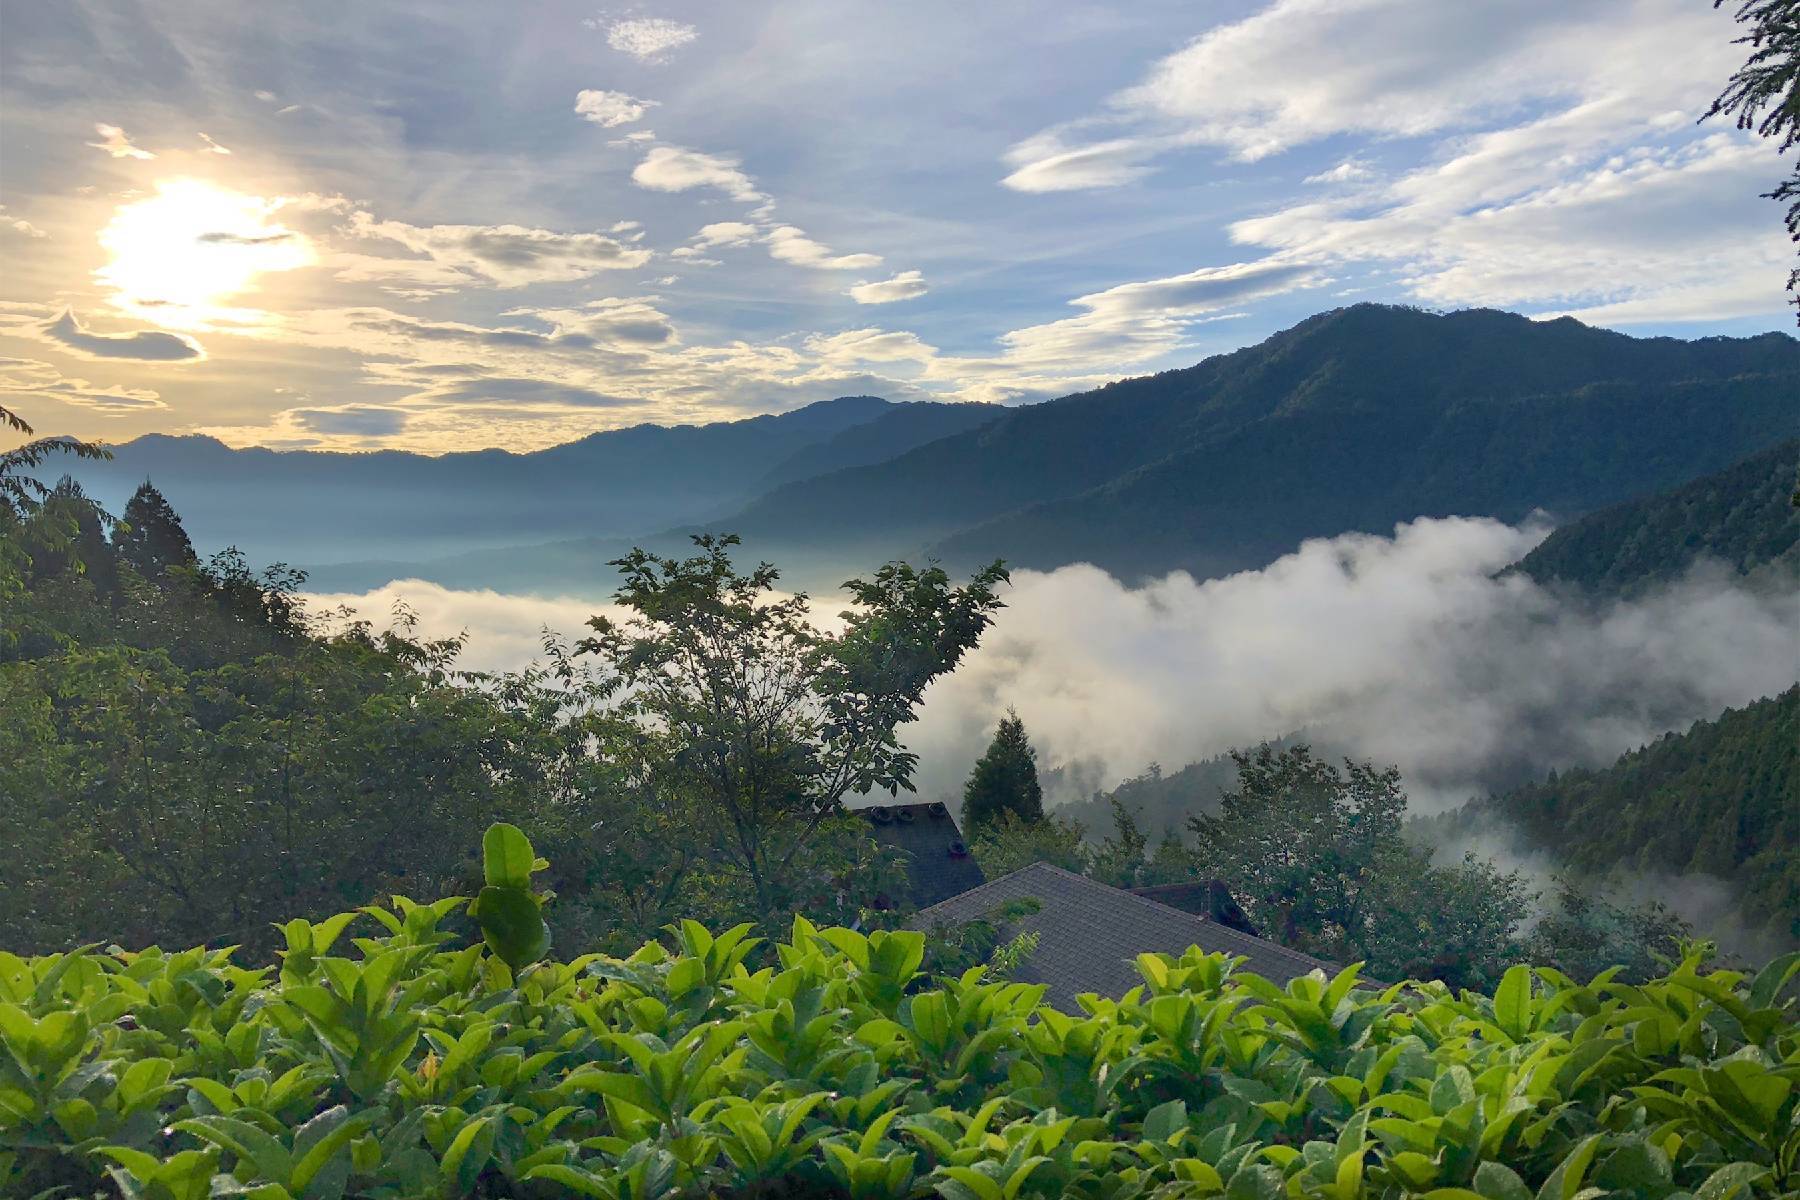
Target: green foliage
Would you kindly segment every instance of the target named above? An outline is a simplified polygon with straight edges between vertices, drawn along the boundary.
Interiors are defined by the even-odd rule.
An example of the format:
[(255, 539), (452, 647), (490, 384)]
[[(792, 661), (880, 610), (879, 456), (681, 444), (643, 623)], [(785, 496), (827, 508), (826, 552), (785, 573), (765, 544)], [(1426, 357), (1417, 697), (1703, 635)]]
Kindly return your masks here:
[[(1800, 1187), (1800, 1033), (1792, 995), (1800, 954), (1753, 974), (1704, 970), (1696, 957), (1641, 985), (1605, 973), (1584, 985), (1555, 969), (1510, 968), (1490, 994), (1434, 984), (1369, 988), (1353, 969), (1276, 986), (1219, 955), (1142, 956), (1143, 985), (1118, 998), (1085, 997), (1079, 1016), (1040, 1005), (1041, 988), (986, 978), (981, 968), (927, 978), (923, 935), (817, 927), (801, 917), (761, 967), (745, 925), (716, 936), (690, 921), (629, 955), (517, 964), (457, 932), (461, 898), (424, 905), (400, 898), (322, 922), (288, 921), (281, 969), (241, 970), (222, 952), (95, 949), (28, 959), (0, 953), (0, 1194), (88, 1195), (105, 1186), (143, 1200), (530, 1197), (844, 1196), (871, 1200), (1240, 1197), (1323, 1199), (1783, 1197)], [(498, 826), (485, 841), (488, 888), (523, 889), (541, 865), (521, 834)]]
[(973, 832), (978, 832), (1000, 820), (1003, 814), (1009, 814), (1025, 822), (1035, 822), (1043, 817), (1043, 793), (1037, 770), (1036, 753), (1016, 712), (1011, 710), (999, 724), (988, 749), (977, 762), (965, 786), (962, 813), (964, 827)]
[(1027, 821), (1009, 812), (1001, 814), (995, 822), (975, 830), (971, 850), (987, 878), (993, 879), (1038, 862), (1047, 862), (1078, 873), (1086, 873), (1091, 855), (1080, 826), (1053, 813), (1037, 821)]
[(516, 973), (544, 955), (550, 947), (551, 933), (540, 911), (546, 898), (531, 891), (531, 875), (549, 864), (536, 857), (525, 833), (509, 823), (495, 823), (485, 833), (483, 843), (485, 885), (468, 911), (478, 922), (488, 949)]
[(955, 667), (1002, 607), (995, 590), (1007, 575), (997, 562), (960, 588), (941, 570), (890, 563), (870, 579), (845, 583), (852, 602), (839, 633), (822, 632), (806, 620), (807, 597), (774, 595), (779, 573), (767, 563), (740, 574), (729, 558), (736, 536), (696, 535), (697, 555), (679, 561), (636, 551), (616, 563), (626, 577), (615, 601), (632, 615), (623, 623), (597, 616), (579, 650), (599, 663), (602, 695), (613, 697), (597, 731), (629, 779), (681, 815), (710, 888), (743, 897), (748, 914), (769, 922), (841, 888), (796, 866), (829, 823), (841, 818), (846, 794), (910, 789), (917, 756), (900, 746), (896, 730), (911, 720), (929, 682)]
[[(1746, 63), (1733, 75), (1702, 119), (1718, 115), (1733, 115), (1737, 127), (1778, 141), (1779, 150), (1786, 153), (1800, 140), (1800, 21), (1790, 0), (1738, 0), (1735, 19), (1750, 30), (1737, 40), (1751, 47)], [(1800, 163), (1791, 176), (1764, 197), (1788, 204), (1784, 219), (1791, 239), (1800, 244)], [(1800, 306), (1800, 265), (1789, 275), (1789, 289)], [(1715, 7), (1722, 7), (1727, 0), (1714, 0)]]
[(1791, 502), (1800, 455), (1800, 440), (1790, 440), (1722, 471), (1677, 488), (1602, 510), (1564, 525), (1510, 569), (1544, 584), (1562, 583), (1597, 597), (1632, 597), (1677, 578), (1703, 558), (1720, 562), (1739, 574), (1768, 579), (1770, 585), (1792, 587), (1800, 580), (1800, 513)]
[(156, 580), (172, 568), (183, 567), (191, 568), (198, 560), (190, 539), (167, 499), (148, 481), (144, 481), (126, 503), (114, 544), (118, 556), (146, 579)]
[(1674, 875), (1698, 872), (1738, 882), (1745, 921), (1800, 942), (1800, 771), (1793, 749), (1800, 744), (1800, 685), (1775, 697), (1765, 698), (1624, 755), (1609, 768), (1569, 770), (1504, 795), (1469, 805), (1461, 814), (1461, 824), (1474, 828), (1496, 822), (1518, 831), (1528, 845), (1552, 850), (1567, 870), (1592, 875), (1614, 871), (1653, 871)]
[(1454, 866), (1439, 866), (1403, 835), (1407, 799), (1397, 770), (1347, 760), (1342, 770), (1314, 758), (1304, 744), (1280, 750), (1266, 744), (1252, 753), (1234, 753), (1239, 775), (1238, 787), (1222, 796), (1219, 815), (1200, 814), (1190, 821), (1195, 846), (1187, 851), (1194, 873), (1223, 881), (1263, 934), (1333, 961), (1365, 961), (1380, 978), (1431, 977), (1459, 986), (1490, 984), (1519, 954), (1515, 931), (1530, 909), (1523, 880), (1472, 857)]

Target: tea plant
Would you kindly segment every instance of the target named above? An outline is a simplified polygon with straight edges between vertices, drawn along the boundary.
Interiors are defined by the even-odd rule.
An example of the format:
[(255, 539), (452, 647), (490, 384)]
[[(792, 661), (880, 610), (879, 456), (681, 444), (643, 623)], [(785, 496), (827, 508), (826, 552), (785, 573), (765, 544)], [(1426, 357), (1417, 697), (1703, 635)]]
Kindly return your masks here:
[(992, 978), (985, 967), (927, 976), (922, 934), (821, 928), (797, 918), (786, 943), (761, 947), (744, 926), (716, 935), (689, 921), (629, 956), (552, 960), (532, 875), (544, 865), (518, 830), (498, 825), (485, 838), (486, 880), (480, 896), (419, 904), (401, 897), (323, 922), (287, 922), (279, 967), (242, 969), (223, 950), (84, 949), (32, 959), (0, 953), (0, 1196), (300, 1200), (582, 1196), (626, 1200), (722, 1195), (974, 1200), (1423, 1197), (1432, 1200), (1747, 1200), (1800, 1194), (1800, 1031), (1792, 999), (1800, 954), (1752, 974), (1706, 969), (1697, 955), (1641, 986), (1514, 966), (1490, 996), (1430, 984), (1365, 987), (1355, 969), (1273, 985), (1219, 955), (1143, 956), (1143, 984), (1121, 997), (1084, 996), (1079, 1015), (1044, 1007), (1041, 988)]

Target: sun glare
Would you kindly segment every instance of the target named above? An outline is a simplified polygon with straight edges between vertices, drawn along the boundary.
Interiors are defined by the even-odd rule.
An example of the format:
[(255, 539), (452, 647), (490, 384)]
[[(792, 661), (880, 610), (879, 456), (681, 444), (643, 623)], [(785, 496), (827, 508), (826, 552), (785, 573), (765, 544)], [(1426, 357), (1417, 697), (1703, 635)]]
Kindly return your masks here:
[(259, 312), (225, 306), (228, 299), (255, 289), (257, 275), (308, 266), (318, 260), (309, 238), (270, 220), (283, 201), (242, 194), (193, 178), (158, 182), (155, 195), (120, 207), (98, 237), (111, 259), (95, 276), (116, 291), (113, 302), (117, 308), (170, 328), (198, 329), (216, 322), (255, 323), (267, 318)]

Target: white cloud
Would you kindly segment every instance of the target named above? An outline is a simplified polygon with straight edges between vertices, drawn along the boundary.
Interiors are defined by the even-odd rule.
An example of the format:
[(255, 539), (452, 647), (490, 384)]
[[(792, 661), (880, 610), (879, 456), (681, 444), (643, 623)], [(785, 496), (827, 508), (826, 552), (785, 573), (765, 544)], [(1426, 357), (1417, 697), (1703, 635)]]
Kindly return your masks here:
[(632, 171), (632, 181), (642, 187), (663, 192), (679, 192), (698, 187), (715, 188), (738, 200), (757, 201), (764, 199), (752, 180), (741, 170), (737, 159), (671, 146), (658, 146), (651, 149)]
[(1029, 137), (1008, 151), (1009, 187), (1032, 191), (1118, 186), (1142, 178), (1164, 155), (1205, 145), (1250, 162), (1326, 139), (1434, 139), (1406, 170), (1384, 177), (1361, 151), (1304, 181), (1350, 186), (1231, 225), (1233, 239), (1323, 264), (1355, 261), (1392, 274), (1420, 302), (1443, 305), (1560, 306), (1617, 321), (1699, 321), (1782, 312), (1780, 285), (1791, 253), (1757, 197), (1780, 172), (1774, 151), (1745, 133), (1694, 131), (1694, 121), (1742, 58), (1729, 14), (1681, 0), (1473, 0), (1449, 6), (1418, 0), (1277, 0), (1253, 15), (1212, 29), (1150, 67), (1139, 83), (1114, 95), (1101, 112)]
[(1425, 302), (1444, 305), (1565, 305), (1600, 320), (1707, 320), (1782, 311), (1783, 264), (1791, 253), (1778, 226), (1760, 210), (1771, 159), (1763, 147), (1721, 132), (1674, 150), (1647, 148), (1580, 167), (1540, 156), (1552, 142), (1567, 147), (1582, 140), (1585, 125), (1552, 117), (1539, 125), (1469, 140), (1454, 157), (1412, 171), (1343, 202), (1299, 205), (1231, 226), (1233, 239), (1320, 261), (1372, 261), (1397, 263), (1411, 292)]
[(402, 604), (417, 616), (421, 635), (435, 639), (468, 634), (468, 644), (458, 663), (466, 669), (498, 672), (516, 670), (542, 656), (542, 631), (548, 629), (568, 641), (584, 635), (588, 618), (603, 613), (618, 615), (617, 610), (602, 599), (571, 596), (543, 597), (500, 593), (489, 590), (453, 590), (420, 579), (397, 580), (375, 591), (360, 593), (309, 593), (303, 598), (315, 613), (326, 613), (347, 606), (363, 617), (379, 621)]
[(1343, 160), (1327, 170), (1305, 177), (1303, 182), (1309, 184), (1344, 183), (1361, 181), (1370, 177), (1373, 173), (1369, 164), (1362, 159), (1354, 156)]
[(953, 794), (1007, 706), (1018, 707), (1046, 768), (1068, 767), (1107, 788), (1155, 761), (1171, 767), (1298, 730), (1336, 750), (1400, 765), (1419, 809), (1457, 803), (1494, 785), (1554, 766), (1601, 763), (1662, 733), (1792, 684), (1800, 594), (1754, 591), (1706, 574), (1636, 602), (1595, 607), (1561, 599), (1521, 577), (1492, 578), (1545, 533), (1484, 520), (1422, 520), (1399, 527), (1393, 537), (1356, 535), (1313, 541), (1263, 570), (1199, 584), (1182, 573), (1133, 589), (1090, 566), (1016, 573), (995, 626), (954, 674), (932, 686), (908, 746), (923, 755), (922, 795)]
[(847, 289), (845, 293), (853, 298), (859, 304), (883, 304), (912, 299), (926, 294), (929, 290), (920, 271), (909, 270), (897, 273), (888, 279), (880, 281), (861, 281)]
[(825, 361), (839, 364), (861, 362), (930, 362), (936, 355), (936, 350), (911, 332), (866, 328), (829, 335), (814, 335), (806, 340), (807, 348)]
[(25, 219), (16, 217), (8, 213), (5, 205), (0, 205), (0, 228), (5, 228), (24, 236), (36, 239), (46, 238), (48, 234)]
[(770, 229), (765, 236), (772, 258), (810, 268), (828, 270), (864, 269), (880, 265), (882, 257), (871, 253), (834, 254), (829, 248), (811, 239), (799, 228), (787, 224)]
[(756, 240), (761, 235), (758, 226), (746, 222), (729, 221), (706, 224), (689, 240), (693, 250), (700, 251), (717, 247), (734, 247), (746, 245)]
[(1204, 268), (1174, 276), (1128, 283), (1074, 298), (1069, 303), (1086, 311), (1077, 316), (1015, 330), (1001, 336), (1007, 362), (1044, 369), (1070, 369), (1098, 364), (1117, 365), (1142, 362), (1170, 352), (1182, 344), (1193, 321), (1212, 319), (1233, 305), (1323, 282), (1318, 269), (1302, 261), (1271, 259)]
[(358, 237), (389, 240), (427, 257), (427, 263), (363, 256), (343, 265), (338, 278), (371, 279), (384, 275), (442, 286), (481, 279), (505, 287), (583, 279), (602, 271), (641, 267), (653, 254), (601, 233), (563, 233), (514, 225), (439, 225), (420, 227), (397, 221), (379, 221), (366, 212), (354, 212), (346, 230)]
[(582, 89), (577, 96), (574, 111), (586, 120), (608, 129), (632, 123), (642, 118), (648, 109), (656, 105), (656, 101), (639, 99), (622, 92), (604, 90)]
[[(1570, 106), (1615, 96), (1637, 98), (1636, 119), (1677, 106), (1689, 112), (1698, 93), (1706, 100), (1742, 57), (1731, 44), (1732, 25), (1724, 15), (1678, 0), (1595, 0), (1574, 6), (1557, 0), (1467, 0), (1454, 6), (1411, 0), (1279, 0), (1246, 19), (1216, 27), (1154, 65), (1140, 83), (1113, 96), (1105, 114), (1060, 131), (1051, 130), (1014, 148), (1025, 163), (1102, 147), (1117, 156), (1142, 139), (1163, 139), (1153, 149), (1196, 144), (1217, 145), (1248, 161), (1338, 134), (1413, 137), (1508, 118), (1537, 105)], [(1071, 148), (1061, 134), (1122, 126), (1130, 133)], [(1101, 178), (1080, 187), (1123, 182)]]
[(1058, 131), (1046, 131), (1013, 146), (1004, 157), (1016, 169), (1002, 180), (1004, 185), (1017, 191), (1036, 193), (1115, 187), (1134, 182), (1153, 171), (1147, 162), (1164, 142), (1150, 138), (1117, 138), (1081, 145), (1069, 145)]
[(53, 401), (89, 410), (103, 416), (118, 416), (150, 409), (167, 409), (167, 405), (155, 390), (118, 385), (104, 386), (91, 384), (85, 379), (63, 376), (56, 368), (39, 360), (8, 358), (0, 358), (0, 394)]
[(633, 18), (612, 21), (606, 28), (607, 42), (612, 48), (647, 62), (664, 62), (670, 52), (695, 40), (698, 35), (695, 26), (663, 18)]
[(104, 123), (98, 123), (93, 127), (102, 141), (84, 143), (89, 147), (102, 150), (114, 158), (125, 158), (143, 160), (155, 159), (156, 155), (134, 145), (120, 127)]
[(205, 144), (204, 152), (228, 156), (233, 153), (230, 149), (220, 144), (204, 132), (199, 132), (198, 136)]

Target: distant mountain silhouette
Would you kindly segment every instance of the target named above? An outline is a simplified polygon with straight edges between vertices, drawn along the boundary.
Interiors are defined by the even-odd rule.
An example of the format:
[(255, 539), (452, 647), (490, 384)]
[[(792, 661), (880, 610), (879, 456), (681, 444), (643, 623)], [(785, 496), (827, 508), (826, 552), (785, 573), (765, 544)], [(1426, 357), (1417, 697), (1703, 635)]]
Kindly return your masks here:
[(407, 559), (586, 535), (621, 537), (720, 515), (797, 472), (808, 473), (854, 467), (987, 422), (1000, 411), (985, 405), (891, 402), (868, 395), (819, 402), (791, 412), (700, 426), (636, 426), (529, 453), (483, 450), (435, 457), (401, 452), (343, 453), (233, 449), (208, 437), (146, 436), (116, 447), (113, 462), (83, 465), (76, 475), (113, 512), (144, 478), (154, 479), (202, 546), (236, 543), (255, 557), (307, 561)]
[(531, 454), (353, 455), (230, 450), (206, 438), (142, 438), (121, 448), (117, 461), (80, 472), (103, 501), (115, 502), (146, 475), (155, 478), (202, 545), (236, 541), (258, 558), (283, 557), (315, 568), (317, 586), (357, 590), (413, 574), (448, 584), (517, 590), (610, 587), (617, 575), (605, 564), (635, 543), (678, 553), (697, 529), (740, 532), (748, 555), (780, 563), (791, 582), (819, 590), (892, 557), (937, 558), (958, 570), (999, 556), (1018, 568), (1092, 562), (1130, 580), (1182, 568), (1209, 577), (1264, 565), (1310, 537), (1374, 531), (1425, 515), (1474, 515), (1517, 521), (1542, 508), (1560, 521), (1679, 486), (1793, 437), (1800, 386), (1800, 340), (1778, 332), (1748, 338), (1638, 339), (1564, 319), (1542, 322), (1488, 309), (1442, 314), (1367, 303), (1318, 315), (1251, 347), (1170, 371), (1023, 408), (914, 404), (851, 396), (784, 414), (700, 427), (636, 426)]

